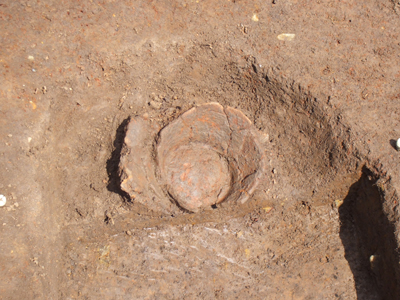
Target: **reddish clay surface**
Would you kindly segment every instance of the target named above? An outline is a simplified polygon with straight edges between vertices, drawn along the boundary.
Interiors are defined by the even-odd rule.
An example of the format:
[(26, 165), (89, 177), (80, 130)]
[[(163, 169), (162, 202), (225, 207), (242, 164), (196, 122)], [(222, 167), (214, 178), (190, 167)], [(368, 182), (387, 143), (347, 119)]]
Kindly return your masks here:
[(190, 211), (197, 211), (202, 207), (207, 207), (211, 208), (212, 205), (219, 203), (225, 199), (231, 188), (231, 176), (229, 170), (227, 161), (221, 157), (214, 151), (199, 146), (194, 148), (190, 147), (178, 148), (175, 153), (170, 155), (165, 163), (169, 165), (165, 173), (166, 181), (170, 187), (168, 190), (174, 199), (184, 208)]

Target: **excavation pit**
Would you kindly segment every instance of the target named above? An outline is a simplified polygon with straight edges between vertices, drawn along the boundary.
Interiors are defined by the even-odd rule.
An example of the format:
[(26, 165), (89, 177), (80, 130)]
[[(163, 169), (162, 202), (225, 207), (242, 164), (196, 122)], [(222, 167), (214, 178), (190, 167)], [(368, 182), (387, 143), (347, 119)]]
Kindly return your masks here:
[[(2, 76), (1, 165), (0, 193), (7, 197), (7, 204), (1, 208), (2, 260), (1, 298), (9, 299), (269, 299), (400, 299), (399, 235), (399, 155), (388, 142), (400, 137), (397, 77), (399, 10), (398, 1), (320, 1), (279, 1), (251, 3), (243, 1), (61, 1), (52, 6), (48, 1), (24, 1), (23, 6), (4, 0), (0, 6), (3, 28), (1, 64)], [(261, 135), (254, 139), (262, 150), (259, 180), (243, 168), (249, 162), (236, 160), (222, 148), (207, 140), (191, 142), (186, 138), (171, 155), (161, 149), (171, 141), (167, 133), (184, 113), (211, 102), (242, 111)], [(282, 33), (292, 35), (292, 40), (281, 40)], [(124, 163), (129, 166), (121, 175), (118, 168)], [(129, 193), (122, 192), (120, 174)], [(131, 147), (122, 146), (126, 136)]]

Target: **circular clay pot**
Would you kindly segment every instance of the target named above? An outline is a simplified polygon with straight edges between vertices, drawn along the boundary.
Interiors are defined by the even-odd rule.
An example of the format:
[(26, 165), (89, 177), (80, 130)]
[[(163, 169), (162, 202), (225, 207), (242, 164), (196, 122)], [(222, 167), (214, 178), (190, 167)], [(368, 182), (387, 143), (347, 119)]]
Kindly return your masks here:
[(257, 134), (248, 118), (241, 112), (232, 108), (223, 108), (220, 104), (212, 103), (196, 107), (186, 112), (173, 122), (161, 130), (159, 142), (157, 148), (158, 167), (160, 171), (160, 177), (169, 195), (184, 209), (195, 212), (202, 208), (210, 207), (223, 201), (229, 196), (247, 198), (258, 181), (257, 172), (262, 169), (262, 152), (257, 141)]
[(121, 188), (125, 191), (134, 199), (152, 209), (165, 212), (174, 212), (176, 207), (192, 212), (210, 208), (223, 201), (237, 201), (244, 203), (252, 195), (258, 184), (266, 178), (264, 170), (265, 160), (264, 151), (261, 142), (261, 133), (253, 127), (250, 121), (243, 113), (236, 109), (228, 107), (224, 107), (217, 103), (208, 103), (191, 109), (160, 130), (156, 123), (143, 117), (132, 118), (128, 125), (120, 163), (121, 175)]

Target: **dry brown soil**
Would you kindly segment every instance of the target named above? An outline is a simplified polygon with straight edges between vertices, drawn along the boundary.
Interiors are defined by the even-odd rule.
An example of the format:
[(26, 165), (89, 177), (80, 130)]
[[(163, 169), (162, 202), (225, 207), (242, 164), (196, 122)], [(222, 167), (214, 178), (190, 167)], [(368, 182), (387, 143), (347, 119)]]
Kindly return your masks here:
[[(32, 0), (22, 1), (0, 0), (0, 194), (6, 196), (7, 202), (0, 210), (0, 299), (400, 299), (400, 271), (398, 249), (400, 238), (398, 195), (400, 184), (399, 154), (393, 145), (400, 136), (400, 2), (388, 0), (338, 1), (271, 0), (267, 1), (231, 0), (124, 1), (104, 0), (76, 1)], [(152, 211), (121, 190), (119, 165), (126, 127), (131, 117), (144, 116), (161, 129), (194, 106), (215, 101), (242, 111), (266, 138), (264, 146), (268, 158), (264, 185), (244, 204), (229, 202), (198, 213), (179, 212), (168, 214)]]

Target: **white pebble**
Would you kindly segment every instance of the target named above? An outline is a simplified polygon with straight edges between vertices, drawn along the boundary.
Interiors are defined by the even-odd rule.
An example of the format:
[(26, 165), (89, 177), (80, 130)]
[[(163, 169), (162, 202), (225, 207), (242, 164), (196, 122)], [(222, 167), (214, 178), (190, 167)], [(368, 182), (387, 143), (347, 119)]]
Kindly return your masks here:
[(400, 138), (399, 138), (396, 143), (396, 149), (399, 150), (400, 150)]
[(4, 206), (6, 203), (6, 197), (5, 196), (0, 194), (0, 207)]
[(257, 22), (259, 21), (259, 18), (257, 14), (253, 14), (252, 18), (251, 19), (252, 21)]
[(285, 41), (291, 41), (295, 38), (295, 34), (285, 33), (281, 34), (276, 37), (280, 40)]

